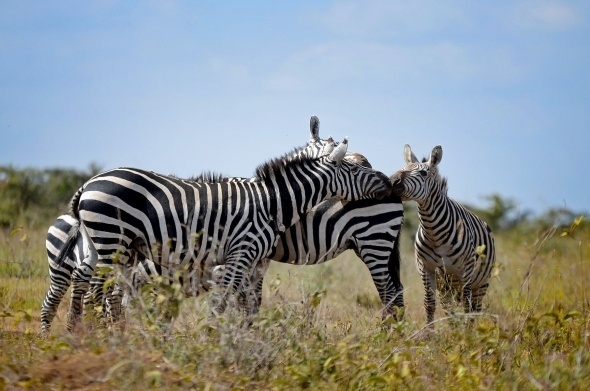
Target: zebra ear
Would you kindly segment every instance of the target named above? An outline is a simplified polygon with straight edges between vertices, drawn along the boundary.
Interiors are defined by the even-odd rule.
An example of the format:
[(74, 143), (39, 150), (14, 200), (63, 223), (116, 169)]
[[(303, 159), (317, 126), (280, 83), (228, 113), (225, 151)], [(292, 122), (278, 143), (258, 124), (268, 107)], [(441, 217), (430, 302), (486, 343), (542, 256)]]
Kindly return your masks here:
[(330, 155), (330, 159), (336, 161), (334, 162), (340, 163), (343, 159), (346, 154), (348, 145), (348, 141), (346, 136), (342, 143), (339, 144), (333, 151)]
[(431, 153), (431, 155), (429, 161), (429, 165), (433, 166), (434, 167), (438, 165), (442, 159), (442, 155), (443, 153), (442, 148), (439, 144), (438, 146), (434, 147)]
[(404, 149), (404, 155), (405, 163), (407, 164), (414, 163), (418, 163), (419, 161), (411, 150), (410, 146), (407, 144), (405, 144)]
[(320, 123), (319, 122), (319, 118), (316, 116), (312, 116), (310, 119), (310, 142), (315, 142), (319, 141), (319, 127)]
[(330, 154), (334, 151), (335, 147), (335, 143), (333, 139), (330, 137), (324, 145), (322, 151), (322, 156)]

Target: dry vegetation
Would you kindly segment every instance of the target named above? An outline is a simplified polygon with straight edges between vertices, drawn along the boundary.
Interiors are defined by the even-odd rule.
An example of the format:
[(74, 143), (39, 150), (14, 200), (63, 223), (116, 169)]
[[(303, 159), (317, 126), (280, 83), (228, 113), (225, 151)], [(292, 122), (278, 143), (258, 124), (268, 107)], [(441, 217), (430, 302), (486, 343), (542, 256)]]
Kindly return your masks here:
[[(0, 389), (127, 389), (298, 389), (328, 390), (343, 389), (452, 389), (463, 390), (486, 389), (553, 389), (590, 390), (590, 230), (581, 226), (562, 237), (562, 230), (518, 229), (496, 235), (498, 264), (484, 307), (485, 313), (470, 320), (463, 316), (447, 320), (439, 309), (435, 332), (429, 334), (423, 329), (425, 316), (421, 303), (423, 292), (413, 261), (410, 239), (404, 238), (402, 275), (407, 306), (405, 321), (380, 326), (378, 297), (365, 266), (348, 252), (338, 259), (319, 266), (295, 267), (273, 264), (265, 280), (263, 310), (250, 327), (242, 327), (230, 316), (209, 320), (204, 299), (182, 299), (172, 287), (160, 287), (159, 306), (136, 302), (129, 311), (127, 323), (116, 328), (90, 327), (92, 320), (74, 334), (65, 333), (65, 303), (61, 307), (51, 338), (43, 339), (38, 336), (40, 305), (48, 285), (43, 229), (0, 233)], [(181, 313), (172, 326), (161, 322), (159, 308), (173, 309), (177, 306)]]

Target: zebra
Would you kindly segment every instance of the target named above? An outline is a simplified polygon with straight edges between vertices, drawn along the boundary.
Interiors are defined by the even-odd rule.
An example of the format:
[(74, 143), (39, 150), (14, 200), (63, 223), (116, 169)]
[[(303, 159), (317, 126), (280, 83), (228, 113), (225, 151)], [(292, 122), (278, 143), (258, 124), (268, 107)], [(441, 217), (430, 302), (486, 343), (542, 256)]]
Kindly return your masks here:
[(432, 324), (436, 307), (435, 291), (438, 285), (439, 292), (449, 291), (457, 298), (462, 298), (465, 313), (474, 312), (481, 312), (483, 298), (488, 288), (490, 275), (495, 262), (495, 254), (494, 239), (490, 228), (486, 223), (458, 202), (447, 196), (447, 181), (438, 173), (438, 165), (442, 158), (442, 149), (440, 145), (433, 148), (429, 158), (419, 162), (407, 143), (404, 148), (405, 167), (398, 171), (390, 177), (392, 184), (392, 193), (398, 195), (405, 201), (414, 200), (417, 204), (420, 223), (415, 238), (415, 250), (417, 267), (425, 289), (424, 304), (426, 312), (427, 324)]
[[(312, 265), (322, 263), (335, 258), (346, 250), (352, 250), (367, 266), (382, 303), (382, 320), (390, 316), (397, 320), (404, 310), (403, 286), (400, 279), (399, 233), (403, 224), (403, 206), (398, 196), (389, 195), (380, 200), (370, 199), (348, 202), (332, 199), (324, 201), (309, 212), (298, 222), (279, 235), (277, 243), (267, 258), (258, 263), (252, 277), (248, 305), (252, 305), (255, 312), (261, 306), (263, 279), (271, 261), (300, 265)], [(132, 288), (137, 291), (139, 283), (149, 282), (152, 276), (171, 275), (168, 271), (147, 259), (138, 264)], [(92, 278), (93, 301), (100, 303), (107, 299), (102, 297), (103, 278)], [(219, 265), (218, 270), (223, 270), (223, 265)]]
[[(346, 250), (352, 250), (367, 266), (382, 303), (382, 320), (390, 316), (397, 320), (404, 311), (403, 285), (400, 278), (400, 270), (399, 233), (403, 224), (403, 205), (399, 196), (389, 195), (379, 200), (370, 199), (348, 202), (332, 199), (322, 202), (279, 236), (277, 243), (268, 257), (257, 265), (251, 281), (253, 286), (247, 291), (252, 293), (249, 303), (257, 310), (261, 306), (263, 279), (271, 260), (276, 262), (303, 265), (314, 265), (333, 259)], [(148, 260), (138, 265), (136, 281), (148, 282), (153, 275), (169, 275), (168, 271)], [(317, 149), (317, 145), (324, 145), (331, 139), (323, 140), (319, 138), (319, 120), (313, 116), (310, 122), (310, 140), (305, 154), (313, 154)], [(102, 290), (104, 279), (92, 278), (94, 302), (103, 303)], [(350, 153), (347, 158), (371, 169), (370, 162), (360, 154)]]
[(336, 147), (332, 144), (327, 153), (316, 159), (305, 156), (294, 157), (287, 155), (273, 159), (259, 166), (256, 171), (256, 179), (230, 182), (199, 183), (132, 168), (118, 168), (100, 174), (89, 180), (73, 197), (70, 206), (71, 212), (78, 222), (69, 233), (66, 243), (54, 263), (61, 265), (75, 245), (78, 231), (87, 239), (89, 251), (83, 262), (84, 266), (72, 272), (73, 291), (67, 324), (68, 330), (73, 330), (81, 314), (82, 296), (87, 290), (92, 272), (98, 261), (116, 262), (124, 266), (136, 251), (163, 267), (186, 271), (194, 277), (218, 264), (225, 264), (226, 270), (220, 283), (222, 292), (211, 306), (214, 314), (222, 313), (229, 297), (234, 294), (243, 295), (252, 268), (272, 250), (278, 234), (296, 222), (309, 210), (324, 200), (333, 197), (351, 200), (386, 196), (391, 190), (389, 178), (382, 173), (344, 159), (348, 144), (347, 138)]
[[(271, 261), (299, 265), (312, 265), (322, 263), (335, 258), (346, 250), (352, 250), (367, 266), (382, 303), (382, 320), (390, 316), (397, 320), (404, 311), (403, 285), (400, 278), (400, 262), (399, 239), (404, 217), (403, 205), (399, 196), (389, 195), (381, 199), (369, 199), (347, 202), (335, 199), (326, 200), (311, 210), (298, 222), (279, 235), (279, 240), (268, 258), (259, 263), (252, 277), (254, 287), (253, 298), (256, 308), (261, 307), (263, 279)], [(361, 164), (371, 168), (370, 163), (362, 156), (353, 157)]]
[(82, 262), (86, 255), (88, 246), (84, 237), (79, 233), (75, 239), (75, 244), (69, 252), (62, 254), (62, 261), (58, 264), (56, 259), (64, 247), (68, 239), (69, 233), (79, 222), (69, 214), (63, 214), (56, 219), (49, 228), (46, 237), (46, 248), (48, 259), (50, 286), (48, 291), (42, 304), (41, 313), (41, 328), (43, 333), (49, 332), (51, 323), (56, 313), (62, 298), (71, 284), (72, 273), (78, 268), (83, 267)]
[[(101, 275), (88, 275), (93, 272), (83, 262), (86, 253), (82, 252), (83, 247), (83, 239), (81, 233), (79, 233), (77, 249), (66, 256), (62, 265), (55, 264), (54, 259), (63, 247), (67, 233), (74, 225), (75, 219), (66, 213), (58, 217), (50, 227), (47, 234), (46, 247), (48, 258), (50, 282), (50, 287), (42, 304), (41, 317), (42, 328), (43, 332), (48, 332), (59, 305), (65, 293), (71, 284), (71, 276), (76, 268), (79, 275), (83, 275), (85, 280), (92, 277), (92, 289), (85, 299), (85, 305), (101, 303), (105, 310), (118, 305), (121, 297), (115, 297), (121, 290), (115, 286), (110, 286), (110, 294), (103, 298), (102, 293), (104, 283), (107, 277)], [(338, 145), (330, 136), (326, 141), (319, 138), (319, 118), (313, 115), (310, 119), (310, 135), (308, 143), (304, 146), (295, 150), (292, 157), (305, 156), (318, 158), (330, 144)], [(167, 271), (155, 266), (148, 260), (146, 264), (147, 269), (135, 270), (140, 273), (132, 276), (141, 276), (143, 270), (143, 281), (149, 280), (147, 273), (161, 275)], [(221, 175), (213, 173), (206, 173), (189, 179), (200, 182), (215, 182), (225, 180)], [(111, 265), (107, 263), (101, 263), (97, 265), (98, 269), (108, 269)], [(141, 252), (136, 252), (135, 257), (141, 256)], [(187, 292), (188, 295), (193, 295), (197, 292)], [(234, 178), (239, 181), (247, 178)], [(141, 258), (136, 261), (141, 262)]]
[[(328, 200), (316, 207), (297, 223), (280, 235), (276, 246), (266, 260), (258, 264), (252, 282), (256, 289), (252, 303), (258, 308), (261, 302), (263, 277), (271, 261), (302, 265), (318, 264), (332, 259), (348, 249), (353, 250), (368, 268), (383, 305), (382, 310), (382, 318), (403, 314), (404, 305), (403, 288), (400, 277), (399, 232), (403, 223), (403, 206), (398, 196), (390, 195), (379, 201), (370, 199), (345, 203), (335, 200)], [(106, 277), (92, 276), (90, 293), (85, 303), (101, 303), (103, 308), (109, 316), (113, 301), (114, 292), (122, 292), (109, 285), (109, 294), (103, 297), (103, 287)], [(137, 265), (133, 278), (132, 289), (137, 291), (140, 284), (150, 281), (152, 276), (164, 275), (169, 279), (171, 274), (148, 259)], [(319, 137), (319, 119), (314, 115), (310, 120), (310, 136), (308, 144), (298, 152), (316, 157), (331, 139), (323, 140)], [(370, 168), (370, 163), (361, 155), (349, 152), (346, 157)], [(193, 180), (202, 181), (208, 178), (197, 177)], [(197, 284), (187, 282), (191, 287)]]
[[(103, 298), (102, 293), (105, 277), (101, 275), (90, 275), (94, 270), (88, 268), (84, 261), (86, 253), (82, 251), (87, 247), (81, 233), (78, 233), (76, 250), (66, 255), (63, 264), (57, 265), (54, 261), (60, 250), (64, 247), (68, 232), (74, 227), (76, 221), (70, 214), (65, 214), (58, 217), (50, 227), (47, 234), (46, 246), (49, 268), (50, 286), (42, 305), (41, 316), (42, 332), (48, 332), (52, 321), (55, 316), (58, 307), (64, 295), (71, 284), (72, 273), (77, 269), (77, 274), (85, 279), (92, 279), (92, 291), (86, 296), (85, 305), (101, 303), (106, 310), (117, 305), (121, 298), (112, 297), (122, 292), (117, 286), (110, 286), (110, 294)], [(331, 144), (338, 145), (330, 136), (326, 141), (319, 138), (319, 118), (313, 115), (310, 119), (310, 135), (308, 143), (304, 146), (295, 150), (292, 157), (306, 156), (317, 159)], [(167, 272), (148, 260), (144, 267), (132, 276), (144, 276), (139, 281), (145, 281), (149, 280), (147, 273), (151, 275), (161, 275)], [(215, 182), (225, 180), (221, 175), (213, 173), (206, 173), (189, 179), (200, 182)], [(98, 263), (98, 269), (106, 269), (112, 265), (108, 263)], [(246, 178), (233, 178), (238, 181), (246, 180)], [(141, 252), (135, 252), (136, 257), (141, 257)], [(187, 292), (187, 295), (193, 295), (198, 292)], [(137, 263), (142, 261), (138, 258)]]

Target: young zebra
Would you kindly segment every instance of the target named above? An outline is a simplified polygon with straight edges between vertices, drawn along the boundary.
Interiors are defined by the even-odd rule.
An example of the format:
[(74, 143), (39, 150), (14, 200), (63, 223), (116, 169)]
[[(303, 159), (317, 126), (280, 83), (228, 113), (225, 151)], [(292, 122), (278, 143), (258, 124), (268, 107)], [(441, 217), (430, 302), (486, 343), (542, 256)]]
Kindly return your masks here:
[[(189, 270), (193, 278), (203, 271), (220, 264), (225, 265), (225, 272), (221, 281), (222, 293), (212, 307), (214, 313), (222, 312), (230, 295), (235, 294), (244, 295), (252, 268), (270, 253), (279, 233), (295, 223), (309, 210), (324, 200), (333, 197), (349, 200), (386, 196), (390, 191), (390, 181), (384, 174), (364, 167), (344, 158), (347, 147), (346, 139), (330, 153), (318, 158), (284, 156), (261, 165), (254, 180), (208, 183), (200, 183), (129, 168), (114, 169), (98, 175), (88, 181), (71, 201), (71, 212), (80, 221), (70, 232), (64, 248), (54, 261), (60, 266), (75, 245), (78, 229), (88, 242), (89, 253), (83, 263), (91, 271), (99, 261), (115, 262), (124, 266), (135, 252), (140, 252), (143, 256), (168, 269)], [(82, 312), (82, 296), (87, 291), (90, 273), (79, 273), (77, 268), (72, 275), (73, 293), (68, 319), (68, 329), (72, 330)]]
[(404, 154), (406, 166), (391, 176), (392, 186), (392, 193), (399, 195), (404, 200), (414, 200), (417, 204), (420, 223), (416, 236), (415, 245), (417, 267), (421, 275), (425, 290), (424, 304), (428, 323), (433, 322), (436, 305), (435, 292), (437, 285), (437, 272), (440, 273), (438, 282), (439, 288), (448, 289), (462, 298), (465, 312), (480, 312), (483, 298), (489, 285), (489, 279), (495, 260), (494, 240), (490, 229), (487, 224), (459, 203), (447, 196), (447, 181), (439, 176), (438, 165), (442, 158), (442, 147), (436, 146), (432, 151), (429, 159), (419, 162), (409, 145), (405, 145)]

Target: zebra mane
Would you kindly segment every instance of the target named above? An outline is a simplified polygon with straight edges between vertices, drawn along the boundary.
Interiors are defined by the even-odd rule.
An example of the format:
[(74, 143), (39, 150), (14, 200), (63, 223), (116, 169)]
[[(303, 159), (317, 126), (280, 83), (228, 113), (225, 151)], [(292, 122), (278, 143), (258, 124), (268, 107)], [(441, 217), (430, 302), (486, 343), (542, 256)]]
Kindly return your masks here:
[(354, 152), (347, 152), (346, 156), (345, 154), (345, 159), (347, 159), (351, 160), (356, 163), (367, 168), (372, 169), (372, 166), (368, 160), (364, 155)]
[(295, 156), (294, 155), (301, 150), (296, 148), (291, 152), (285, 154), (279, 157), (270, 159), (270, 160), (258, 166), (255, 171), (255, 176), (259, 179), (263, 180), (271, 177), (271, 174), (276, 173), (286, 166), (297, 165), (307, 162), (310, 162), (316, 160), (308, 156), (301, 155)]
[(201, 183), (219, 183), (228, 181), (228, 177), (220, 173), (209, 171), (205, 171), (200, 174), (196, 176), (189, 177), (188, 180), (191, 181)]
[(205, 171), (198, 175), (185, 178), (181, 178), (173, 174), (169, 174), (166, 176), (173, 178), (183, 181), (191, 182), (204, 183), (216, 183), (227, 182), (230, 178), (220, 173), (213, 172), (209, 171)]
[(447, 179), (446, 177), (442, 177), (439, 175), (440, 190), (442, 194), (443, 194), (446, 196), (448, 192), (448, 188)]

